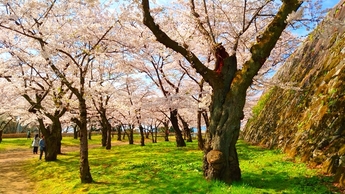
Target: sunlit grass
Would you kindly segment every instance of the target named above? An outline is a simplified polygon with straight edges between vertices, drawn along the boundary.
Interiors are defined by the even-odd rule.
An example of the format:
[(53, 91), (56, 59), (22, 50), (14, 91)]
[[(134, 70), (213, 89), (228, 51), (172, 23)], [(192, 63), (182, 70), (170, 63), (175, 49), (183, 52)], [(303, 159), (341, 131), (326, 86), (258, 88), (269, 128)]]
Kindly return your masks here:
[(33, 139), (21, 138), (3, 138), (1, 143), (0, 144), (0, 151), (5, 151), (12, 150), (17, 149), (15, 150), (22, 149), (26, 149), (30, 148)]
[[(187, 147), (177, 148), (174, 141), (166, 142), (162, 140), (155, 144), (148, 142), (142, 147), (138, 142), (134, 145), (114, 145), (111, 150), (106, 150), (100, 146), (100, 136), (94, 136), (90, 143), (93, 148), (89, 150), (89, 159), (92, 176), (95, 182), (91, 184), (81, 184), (79, 177), (79, 152), (70, 152), (58, 156), (58, 162), (45, 162), (34, 159), (29, 161), (26, 167), (27, 172), (36, 183), (37, 193), (47, 193), (51, 194), (58, 193), (119, 193), (124, 194), (129, 193), (133, 194), (138, 193), (205, 193), (284, 193), (331, 193), (327, 187), (330, 183), (329, 178), (320, 178), (315, 170), (308, 169), (305, 164), (286, 161), (283, 154), (278, 151), (264, 149), (248, 145), (240, 141), (238, 147), (243, 180), (229, 185), (216, 181), (206, 181), (202, 174), (202, 152), (197, 149), (197, 142), (187, 143)], [(79, 145), (79, 141), (65, 137), (62, 145)]]

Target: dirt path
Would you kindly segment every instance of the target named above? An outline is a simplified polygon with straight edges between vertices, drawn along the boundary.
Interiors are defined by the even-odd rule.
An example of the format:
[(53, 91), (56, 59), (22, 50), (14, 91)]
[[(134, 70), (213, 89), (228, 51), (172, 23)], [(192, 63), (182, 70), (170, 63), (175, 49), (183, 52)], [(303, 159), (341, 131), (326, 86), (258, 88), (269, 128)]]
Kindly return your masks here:
[[(13, 150), (4, 152), (0, 152), (0, 194), (19, 194), (17, 193), (26, 194), (34, 194), (34, 187), (35, 183), (30, 180), (27, 176), (23, 169), (26, 160), (34, 158), (39, 158), (39, 154), (32, 154), (32, 149), (17, 149)], [(64, 153), (72, 151), (76, 151), (80, 148), (76, 146), (74, 147), (66, 147), (62, 148), (62, 152)]]
[(34, 183), (29, 180), (26, 176), (26, 174), (23, 170), (24, 161), (36, 157), (38, 160), (38, 155), (33, 155), (30, 148), (26, 150), (13, 150), (5, 152), (0, 152), (0, 192), (2, 194), (15, 194), (19, 193), (26, 194), (31, 194), (34, 187)]
[[(34, 190), (35, 183), (30, 180), (24, 170), (25, 161), (34, 158), (39, 158), (39, 154), (32, 154), (32, 148), (26, 149), (17, 149), (9, 151), (4, 152), (0, 152), (0, 194), (35, 194)], [(79, 146), (69, 146), (67, 147), (62, 147), (61, 149), (62, 153), (77, 151), (79, 150)], [(118, 142), (112, 142), (112, 146), (119, 145), (128, 144), (128, 142), (122, 142), (116, 141)], [(89, 150), (95, 147), (99, 147), (99, 145), (89, 145)]]

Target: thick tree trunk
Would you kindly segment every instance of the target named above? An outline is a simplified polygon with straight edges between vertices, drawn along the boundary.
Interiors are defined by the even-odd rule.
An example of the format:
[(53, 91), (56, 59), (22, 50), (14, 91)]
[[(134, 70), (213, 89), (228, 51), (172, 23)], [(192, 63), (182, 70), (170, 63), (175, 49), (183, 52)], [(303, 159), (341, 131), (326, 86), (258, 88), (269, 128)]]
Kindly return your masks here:
[(181, 130), (179, 129), (177, 115), (178, 117), (178, 112), (175, 108), (175, 110), (170, 110), (170, 120), (174, 129), (175, 133), (175, 137), (177, 145), (177, 147), (185, 147), (186, 145), (184, 139), (183, 139)]
[(106, 126), (105, 126), (103, 122), (102, 123), (102, 130), (101, 131), (102, 137), (101, 141), (102, 147), (105, 147), (107, 143), (107, 139), (108, 131), (106, 130), (108, 130)]
[(245, 90), (240, 93), (235, 93), (231, 91), (228, 93), (224, 94), (222, 90), (213, 90), (213, 102), (210, 108), (211, 118), (209, 129), (206, 135), (206, 141), (204, 151), (204, 175), (207, 179), (214, 180), (221, 180), (230, 183), (241, 179), (241, 171), (239, 165), (238, 157), (235, 145), (238, 139), (240, 128), (240, 123), (243, 118), (243, 108), (246, 94)]
[(87, 111), (86, 104), (84, 99), (79, 99), (79, 107), (80, 115), (78, 124), (80, 129), (80, 175), (81, 183), (89, 183), (93, 182), (92, 176), (91, 176), (88, 158), (88, 139), (87, 120)]
[(58, 153), (62, 151), (60, 150), (61, 146), (61, 124), (58, 118), (54, 118), (53, 120), (52, 118), (52, 125), (50, 126), (45, 127), (45, 125), (42, 119), (39, 119), (39, 126), (40, 130), (44, 136), (46, 145), (45, 161), (56, 161)]

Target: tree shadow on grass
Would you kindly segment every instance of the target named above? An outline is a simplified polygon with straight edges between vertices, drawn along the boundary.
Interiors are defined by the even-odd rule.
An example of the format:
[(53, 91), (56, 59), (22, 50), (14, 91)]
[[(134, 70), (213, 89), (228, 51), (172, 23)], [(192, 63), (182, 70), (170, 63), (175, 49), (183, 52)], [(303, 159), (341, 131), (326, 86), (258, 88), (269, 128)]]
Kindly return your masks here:
[(315, 175), (308, 175), (304, 173), (307, 167), (303, 167), (303, 165), (283, 160), (280, 150), (270, 150), (260, 147), (254, 146), (240, 142), (237, 145), (238, 154), (239, 158), (242, 171), (242, 181), (233, 183), (234, 186), (246, 186), (261, 190), (265, 193), (307, 193), (332, 193), (328, 187), (332, 187), (330, 183), (332, 182), (331, 177), (327, 177)]
[(267, 149), (261, 147), (255, 146), (250, 145), (242, 142), (240, 142), (236, 144), (237, 152), (238, 152), (238, 156), (240, 160), (252, 160), (259, 156), (260, 156), (264, 153), (268, 151)]
[(241, 186), (245, 185), (247, 187), (251, 187), (264, 192), (262, 193), (295, 193), (322, 194), (333, 193), (330, 188), (327, 187), (327, 183), (329, 186), (329, 180), (318, 176), (312, 176), (306, 177), (302, 175), (297, 177), (289, 177), (289, 173), (285, 172), (278, 172), (270, 170), (261, 174), (252, 173), (247, 171), (243, 176), (243, 180), (233, 183), (234, 186)]

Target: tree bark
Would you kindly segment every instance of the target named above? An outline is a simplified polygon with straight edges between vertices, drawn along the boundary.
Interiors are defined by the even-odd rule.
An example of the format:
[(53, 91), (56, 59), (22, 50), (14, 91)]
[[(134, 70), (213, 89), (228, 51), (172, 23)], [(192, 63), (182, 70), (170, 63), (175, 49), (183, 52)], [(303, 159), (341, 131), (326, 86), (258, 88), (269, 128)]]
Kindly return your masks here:
[(79, 100), (79, 121), (77, 121), (77, 123), (80, 129), (80, 175), (81, 183), (89, 183), (93, 182), (93, 180), (90, 171), (88, 156), (88, 140), (87, 119), (87, 108), (86, 104), (85, 99), (81, 98), (77, 100)]
[(184, 132), (186, 135), (187, 142), (192, 142), (191, 130), (190, 129), (187, 122), (179, 115), (178, 115), (180, 120), (181, 120), (184, 130)]
[(77, 125), (73, 126), (71, 127), (73, 127), (73, 131), (74, 139), (75, 139), (79, 138), (77, 137), (81, 135), (78, 135)]
[(61, 153), (61, 124), (59, 120), (59, 118), (53, 118), (55, 119), (49, 118), (52, 120), (52, 124), (49, 126), (45, 127), (45, 125), (42, 119), (38, 119), (39, 124), (39, 128), (45, 138), (46, 148), (45, 161), (56, 161), (58, 153)]
[(198, 110), (197, 115), (197, 132), (198, 146), (200, 150), (203, 150), (204, 148), (204, 144), (205, 142), (202, 136), (201, 122), (202, 112), (204, 110)]
[(174, 129), (176, 142), (177, 143), (177, 147), (185, 147), (186, 145), (184, 139), (183, 139), (181, 130), (179, 129), (177, 115), (178, 117), (178, 113), (177, 109), (173, 109), (175, 110), (170, 110), (170, 120)]
[(165, 141), (169, 141), (169, 121), (163, 121), (164, 129), (164, 134), (165, 136), (164, 137)]
[(121, 135), (121, 125), (117, 125), (116, 127), (117, 133), (117, 141), (121, 141), (122, 140)]
[(141, 137), (141, 141), (139, 142), (141, 142), (141, 146), (145, 146), (145, 139), (144, 130), (141, 124), (139, 125), (139, 129)]
[(106, 149), (109, 150), (111, 149), (111, 138), (112, 138), (111, 134), (112, 130), (111, 132), (111, 126), (109, 122), (108, 121), (107, 134)]
[(101, 141), (102, 147), (105, 147), (107, 143), (107, 135), (108, 135), (107, 131), (107, 127), (105, 126), (104, 125), (103, 121), (101, 122), (102, 128), (101, 132), (102, 136)]
[[(231, 95), (224, 95), (229, 93), (222, 90), (216, 90), (213, 91), (213, 100), (210, 108), (211, 118), (209, 129), (206, 135), (206, 140), (204, 150), (204, 163), (203, 167), (205, 179), (214, 180), (221, 180), (230, 183), (241, 179), (241, 171), (239, 165), (238, 157), (236, 149), (236, 143), (239, 135), (240, 127), (240, 123), (244, 116), (243, 111), (244, 104), (246, 95), (245, 91), (241, 93), (236, 93), (230, 91)], [(226, 96), (231, 96), (231, 98), (227, 100)]]

